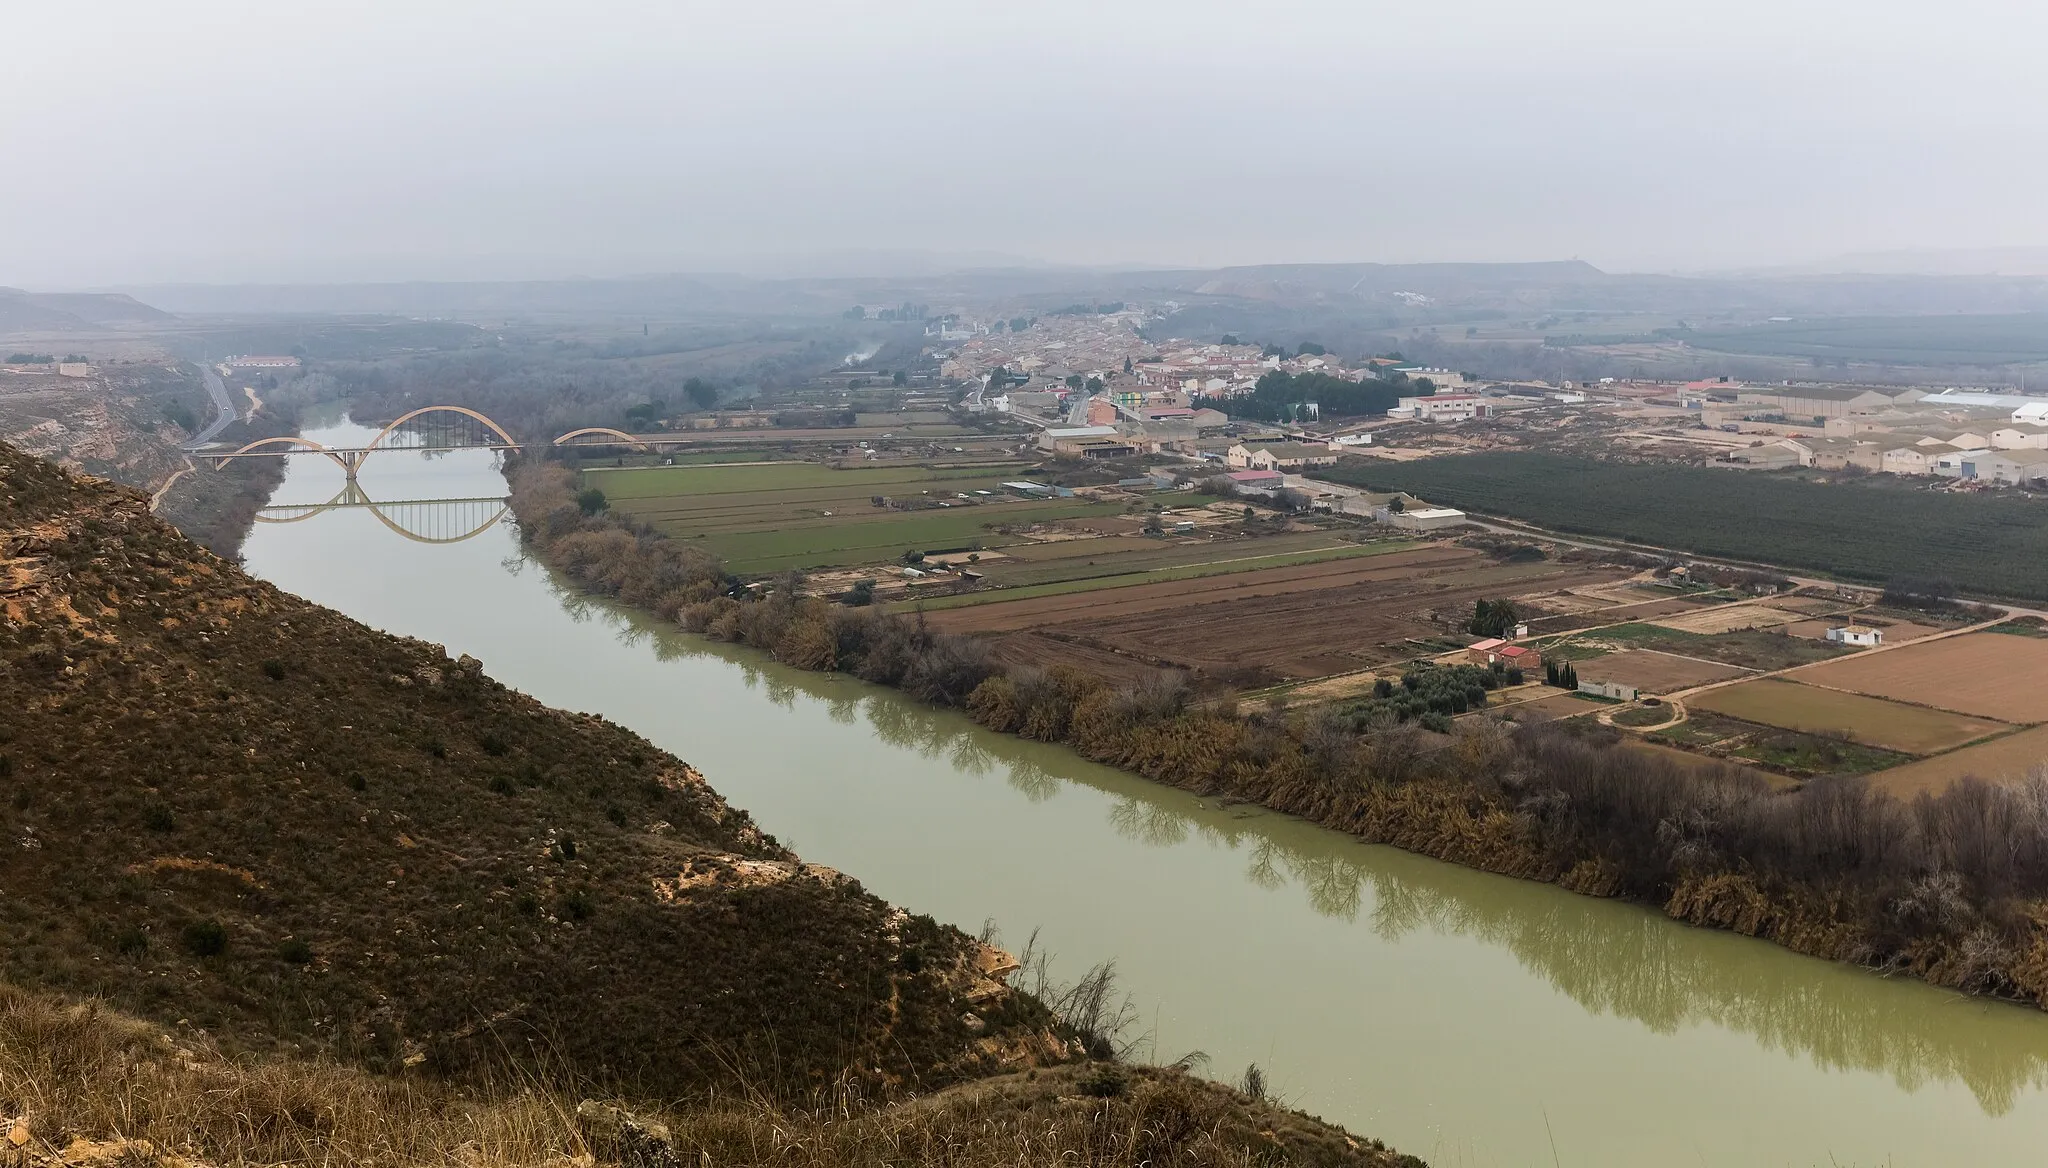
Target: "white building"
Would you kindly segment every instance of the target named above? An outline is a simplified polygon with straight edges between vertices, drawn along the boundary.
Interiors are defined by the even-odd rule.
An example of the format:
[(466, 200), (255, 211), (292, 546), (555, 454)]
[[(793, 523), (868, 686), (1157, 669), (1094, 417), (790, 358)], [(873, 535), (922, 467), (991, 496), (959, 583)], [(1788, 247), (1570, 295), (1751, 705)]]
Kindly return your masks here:
[(1826, 632), (1826, 639), (1831, 642), (1857, 646), (1877, 646), (1882, 644), (1882, 631), (1877, 629), (1852, 625), (1830, 628)]
[(1993, 452), (1987, 448), (1939, 453), (1929, 467), (1928, 473), (1948, 477), (1975, 477), (1974, 464), (1978, 458), (1990, 456)]
[(1331, 449), (1336, 450), (1345, 448), (1372, 445), (1373, 437), (1372, 432), (1361, 432), (1359, 433), (1334, 436), (1327, 442)]
[(1994, 430), (1988, 435), (1990, 446), (1995, 449), (2005, 450), (2022, 449), (2048, 449), (2048, 430), (2037, 426), (2010, 427)]
[(1488, 406), (1485, 398), (1478, 395), (1454, 394), (1438, 394), (1429, 396), (1400, 398), (1396, 408), (1389, 411), (1388, 416), (1395, 418), (1411, 418), (1429, 422), (1462, 421), (1487, 416)]
[(1425, 508), (1393, 511), (1383, 508), (1374, 510), (1375, 517), (1396, 527), (1408, 530), (1427, 531), (1458, 526), (1468, 521), (1465, 513), (1459, 510), (1447, 508)]

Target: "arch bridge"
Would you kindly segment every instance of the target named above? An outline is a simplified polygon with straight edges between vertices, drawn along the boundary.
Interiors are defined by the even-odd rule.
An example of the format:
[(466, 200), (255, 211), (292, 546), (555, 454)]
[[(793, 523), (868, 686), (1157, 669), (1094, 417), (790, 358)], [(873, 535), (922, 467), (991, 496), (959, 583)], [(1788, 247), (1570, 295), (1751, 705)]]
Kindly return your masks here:
[(300, 436), (281, 436), (259, 439), (233, 451), (208, 452), (203, 455), (218, 470), (239, 459), (312, 454), (326, 457), (340, 467), (352, 483), (368, 456), (382, 450), (424, 451), (485, 450), (520, 450), (537, 446), (558, 447), (628, 446), (642, 450), (653, 450), (658, 442), (673, 443), (682, 439), (672, 435), (637, 435), (607, 427), (586, 427), (572, 430), (545, 443), (522, 443), (492, 419), (478, 411), (463, 406), (439, 405), (417, 408), (390, 422), (361, 447), (330, 447)]

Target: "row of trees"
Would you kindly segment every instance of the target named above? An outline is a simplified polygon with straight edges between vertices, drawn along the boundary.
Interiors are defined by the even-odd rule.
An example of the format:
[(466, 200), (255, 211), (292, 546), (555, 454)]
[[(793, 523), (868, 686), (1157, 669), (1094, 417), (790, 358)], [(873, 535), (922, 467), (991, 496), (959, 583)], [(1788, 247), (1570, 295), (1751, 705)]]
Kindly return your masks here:
[(2048, 967), (2032, 957), (2048, 939), (2031, 906), (2048, 896), (2048, 778), (1995, 786), (1968, 780), (1908, 804), (1849, 776), (1813, 780), (1795, 792), (1776, 792), (1755, 772), (1671, 760), (1630, 749), (1608, 728), (1451, 718), (1484, 704), (1494, 673), (1467, 666), (1418, 670), (1348, 712), (1333, 708), (1241, 711), (1227, 694), (1199, 695), (1183, 675), (1162, 673), (1119, 684), (1073, 669), (1004, 665), (976, 638), (936, 633), (921, 618), (802, 596), (800, 575), (781, 578), (763, 598), (734, 590), (716, 564), (640, 527), (576, 507), (572, 478), (556, 466), (522, 463), (513, 470), (513, 505), (524, 535), (570, 576), (711, 636), (757, 647), (798, 668), (842, 671), (966, 713), (989, 728), (1071, 746), (1087, 758), (1204, 794), (1241, 799), (1455, 862), (1653, 903), (1679, 918), (1775, 938), (1812, 954), (1901, 968), (1948, 986), (2048, 1000)]
[(1382, 414), (1397, 405), (1402, 393), (1398, 386), (1375, 379), (1358, 382), (1316, 371), (1298, 374), (1273, 369), (1259, 378), (1250, 394), (1234, 397), (1200, 397), (1194, 404), (1216, 408), (1236, 417), (1272, 422), (1288, 422), (1311, 416), (1305, 408), (1313, 405), (1320, 416), (1348, 416)]

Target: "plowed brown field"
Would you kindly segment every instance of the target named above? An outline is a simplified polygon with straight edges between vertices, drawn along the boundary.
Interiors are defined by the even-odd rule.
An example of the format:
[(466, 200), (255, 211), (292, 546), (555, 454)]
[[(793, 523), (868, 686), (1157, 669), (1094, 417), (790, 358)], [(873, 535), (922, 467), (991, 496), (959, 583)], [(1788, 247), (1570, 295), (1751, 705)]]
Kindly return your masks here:
[(1860, 654), (1802, 669), (1795, 676), (1798, 681), (2017, 723), (2048, 722), (2048, 639), (1986, 632), (1917, 644), (1901, 649)]
[[(1478, 600), (1622, 579), (1624, 571), (1548, 563), (1499, 564), (1468, 548), (1436, 547), (1381, 556), (964, 607), (930, 613), (931, 625), (947, 632), (995, 633), (1045, 632), (1065, 644), (1100, 649), (1132, 660), (1155, 661), (1214, 674), (1251, 673), (1278, 680), (1317, 677), (1416, 655), (1405, 640), (1456, 631), (1428, 620), (1431, 613), (1468, 614)], [(1052, 652), (1043, 645), (1019, 645), (1019, 652)]]
[(1869, 778), (1872, 784), (1902, 798), (1910, 798), (1922, 792), (1938, 793), (1967, 775), (1993, 782), (2023, 777), (2048, 761), (2048, 727), (2038, 727), (1993, 741), (1910, 763), (1877, 773)]

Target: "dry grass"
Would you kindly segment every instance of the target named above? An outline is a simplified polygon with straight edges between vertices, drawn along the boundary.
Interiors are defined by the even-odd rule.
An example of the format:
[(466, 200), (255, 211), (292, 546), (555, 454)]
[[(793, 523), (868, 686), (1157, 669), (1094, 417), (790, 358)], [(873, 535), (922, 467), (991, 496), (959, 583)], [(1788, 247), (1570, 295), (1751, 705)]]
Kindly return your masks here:
[(0, 985), (0, 1133), (20, 1129), (28, 1139), (19, 1151), (0, 1143), (0, 1163), (147, 1168), (294, 1164), (341, 1168), (552, 1166), (584, 1168), (599, 1160), (652, 1168), (660, 1164), (839, 1166), (913, 1163), (958, 1165), (1353, 1164), (1390, 1168), (1420, 1164), (1316, 1121), (1175, 1070), (1096, 1064), (1011, 1075), (893, 1104), (867, 1101), (845, 1088), (807, 1108), (777, 1107), (745, 1093), (630, 1113), (634, 1139), (622, 1140), (613, 1109), (581, 1104), (577, 1093), (527, 1080), (457, 1089), (432, 1078), (379, 1076), (326, 1061), (230, 1059), (215, 1049), (106, 1010)]
[(1815, 733), (1842, 733), (1859, 742), (1920, 756), (1954, 748), (2007, 727), (2002, 723), (1775, 679), (1762, 679), (1712, 691), (1687, 701), (1695, 707), (1770, 726)]

